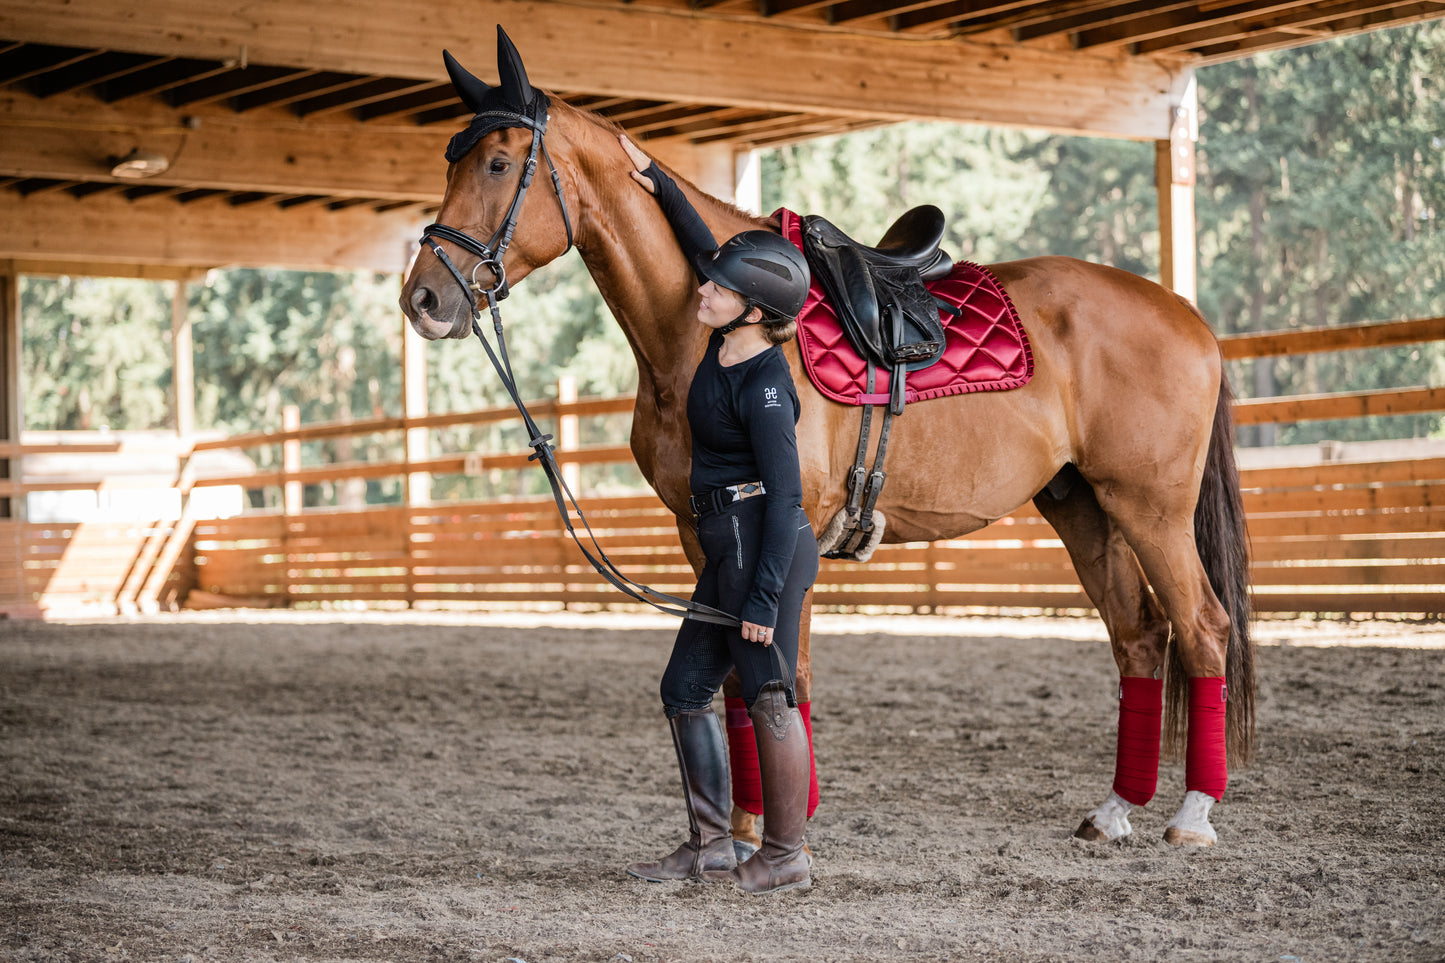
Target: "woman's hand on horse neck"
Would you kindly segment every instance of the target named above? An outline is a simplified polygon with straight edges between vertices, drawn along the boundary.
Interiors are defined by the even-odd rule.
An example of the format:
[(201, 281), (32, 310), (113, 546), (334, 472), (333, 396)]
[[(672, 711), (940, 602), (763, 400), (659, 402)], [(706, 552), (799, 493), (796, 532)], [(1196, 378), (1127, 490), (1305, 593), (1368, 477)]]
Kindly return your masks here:
[(626, 134), (619, 134), (619, 140), (633, 167), (631, 177), (649, 193), (655, 193), (655, 186), (652, 180), (641, 173), (651, 164), (651, 159), (634, 144)]

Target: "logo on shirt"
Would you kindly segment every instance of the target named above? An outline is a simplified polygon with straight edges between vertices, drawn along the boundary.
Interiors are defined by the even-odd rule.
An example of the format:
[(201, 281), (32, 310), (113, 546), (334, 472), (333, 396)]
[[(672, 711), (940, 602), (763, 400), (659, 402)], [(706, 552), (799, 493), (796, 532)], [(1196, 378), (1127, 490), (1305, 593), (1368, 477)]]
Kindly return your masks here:
[(778, 396), (778, 389), (775, 387), (768, 387), (764, 389), (765, 408), (781, 406)]

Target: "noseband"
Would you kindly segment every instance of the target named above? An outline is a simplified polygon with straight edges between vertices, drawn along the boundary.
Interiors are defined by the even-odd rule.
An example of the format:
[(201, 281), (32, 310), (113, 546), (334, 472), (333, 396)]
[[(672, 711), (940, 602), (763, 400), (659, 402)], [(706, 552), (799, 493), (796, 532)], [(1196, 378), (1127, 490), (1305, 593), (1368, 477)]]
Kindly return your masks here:
[[(528, 128), (533, 132), (529, 152), (507, 215), (486, 244), (461, 230), (439, 223), (433, 223), (424, 229), (420, 243), (430, 248), (448, 270), (461, 288), (471, 308), (469, 323), (464, 327), (459, 318), (454, 324), (450, 337), (464, 337), (482, 314), (478, 296), (484, 297), (494, 316), (497, 311), (496, 304), (508, 296), (509, 290), (503, 260), (516, 228), (522, 204), (536, 171), (539, 151), (548, 166), (553, 186), (560, 205), (569, 251), (574, 243), (573, 231), (558, 172), (547, 151), (544, 138), (548, 117), (544, 109), (539, 118), (506, 111), (490, 112), (485, 116), (509, 121), (508, 125)], [(448, 241), (478, 258), (469, 278), (463, 275), (437, 241)], [(477, 271), (485, 267), (493, 276), (493, 283), (486, 288), (476, 279)]]

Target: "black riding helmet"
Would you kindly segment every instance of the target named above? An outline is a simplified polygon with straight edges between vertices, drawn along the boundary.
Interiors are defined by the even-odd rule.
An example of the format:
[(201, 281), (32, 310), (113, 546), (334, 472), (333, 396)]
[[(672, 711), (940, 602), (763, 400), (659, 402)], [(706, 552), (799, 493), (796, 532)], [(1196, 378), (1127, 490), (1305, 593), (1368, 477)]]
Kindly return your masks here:
[(751, 230), (736, 235), (714, 250), (700, 253), (695, 257), (695, 268), (703, 277), (738, 294), (751, 306), (755, 305), (776, 317), (789, 320), (795, 319), (805, 302), (810, 287), (810, 271), (801, 251), (782, 236), (761, 230)]

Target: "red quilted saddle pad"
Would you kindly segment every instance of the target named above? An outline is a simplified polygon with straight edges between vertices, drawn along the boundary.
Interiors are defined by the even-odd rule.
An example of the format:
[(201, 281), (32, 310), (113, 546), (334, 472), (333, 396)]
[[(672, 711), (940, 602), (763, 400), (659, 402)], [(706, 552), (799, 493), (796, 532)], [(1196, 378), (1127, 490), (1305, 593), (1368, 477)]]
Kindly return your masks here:
[[(906, 375), (906, 403), (971, 392), (1007, 390), (1028, 384), (1033, 374), (1033, 360), (1029, 343), (1011, 300), (990, 271), (974, 263), (959, 262), (947, 277), (928, 286), (934, 295), (962, 309), (960, 317), (940, 313), (945, 325), (946, 349), (937, 363)], [(890, 372), (882, 368), (877, 370), (874, 393), (867, 393), (867, 365), (848, 342), (840, 324), (819, 283), (815, 279), (798, 320), (798, 339), (805, 368), (815, 387), (827, 398), (850, 405), (885, 404), (889, 402)], [(783, 235), (802, 249), (801, 218), (792, 212), (782, 208), (773, 215), (781, 218)]]

